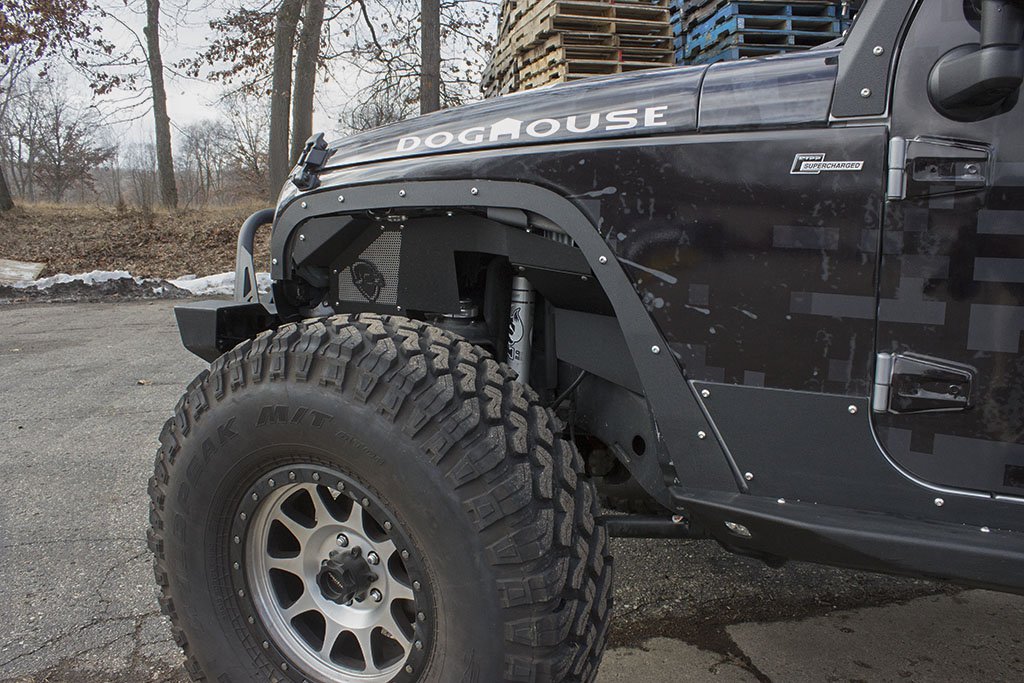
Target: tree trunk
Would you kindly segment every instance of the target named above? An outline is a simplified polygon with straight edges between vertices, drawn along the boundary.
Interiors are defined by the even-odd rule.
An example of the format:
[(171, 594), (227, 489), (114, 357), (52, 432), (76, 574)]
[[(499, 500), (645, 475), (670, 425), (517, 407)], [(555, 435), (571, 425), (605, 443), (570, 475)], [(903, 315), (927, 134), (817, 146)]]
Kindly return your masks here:
[(440, 72), (441, 66), (440, 43), (440, 0), (421, 0), (421, 74), (420, 95), (421, 113), (425, 114), (440, 110)]
[(292, 81), (292, 61), (294, 54), (295, 35), (303, 0), (283, 0), (276, 14), (272, 70), (271, 115), (269, 142), (269, 201), (275, 202), (289, 170), (289, 121)]
[(313, 107), (321, 36), (325, 6), (325, 0), (305, 0), (305, 4), (295, 63), (295, 79), (292, 110), (292, 141), (290, 162), (294, 165), (302, 151), (305, 143), (312, 133)]
[(175, 178), (171, 142), (170, 122), (167, 110), (167, 98), (164, 81), (164, 72), (160, 46), (159, 20), (160, 16), (160, 7), (159, 0), (146, 0), (147, 22), (144, 30), (147, 46), (147, 59), (150, 76), (155, 124), (155, 136), (161, 195), (164, 206), (170, 209), (178, 208), (178, 196)]
[(14, 208), (14, 204), (12, 196), (5, 176), (2, 167), (0, 167), (0, 212), (8, 211)]

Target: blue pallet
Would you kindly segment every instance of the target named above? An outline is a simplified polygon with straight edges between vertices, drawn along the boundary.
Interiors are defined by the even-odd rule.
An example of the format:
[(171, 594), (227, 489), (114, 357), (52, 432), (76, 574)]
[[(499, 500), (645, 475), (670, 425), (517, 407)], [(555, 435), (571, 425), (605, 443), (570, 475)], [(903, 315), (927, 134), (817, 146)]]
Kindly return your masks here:
[(841, 36), (838, 23), (835, 30), (823, 31), (809, 31), (759, 28), (761, 27), (745, 28), (742, 20), (731, 23), (718, 25), (710, 31), (694, 32), (687, 37), (686, 50), (688, 55), (705, 50), (722, 41), (732, 41), (738, 43), (756, 43), (811, 47)]
[(784, 0), (779, 1), (763, 0), (714, 0), (703, 4), (699, 9), (693, 9), (693, 5), (687, 5), (690, 9), (677, 12), (681, 25), (681, 30), (691, 31), (714, 25), (735, 16), (789, 18), (799, 21), (818, 19), (827, 19), (840, 20), (840, 3), (835, 0), (821, 0), (817, 2), (791, 3)]
[(773, 47), (783, 50), (787, 48), (797, 48), (808, 49), (838, 37), (839, 34), (822, 36), (822, 34), (801, 35), (793, 32), (776, 32), (759, 31), (747, 33), (734, 33), (721, 36), (716, 40), (699, 44), (687, 43), (686, 49), (686, 57), (692, 57), (722, 47), (752, 45), (760, 47)]
[[(777, 2), (770, 0), (670, 0), (672, 33), (676, 64), (702, 63), (706, 64), (749, 56), (761, 56), (807, 48), (838, 38), (848, 26), (848, 21), (841, 18), (839, 0), (822, 0), (816, 3)], [(702, 20), (694, 24), (694, 16), (702, 16)]]
[[(692, 32), (711, 30), (718, 25), (726, 25), (741, 21), (785, 23), (793, 28), (831, 26), (837, 31), (842, 18), (836, 13), (834, 6), (824, 6), (820, 8), (828, 12), (823, 15), (817, 14), (813, 15), (793, 14), (793, 5), (766, 4), (776, 12), (755, 12), (750, 10), (758, 7), (753, 3), (746, 2), (729, 4), (707, 19), (694, 26)], [(684, 23), (681, 18), (678, 24), (680, 32), (686, 29)]]
[(680, 52), (676, 53), (677, 64), (708, 65), (724, 61), (733, 61), (745, 58), (752, 58), (765, 57), (801, 51), (802, 50), (779, 50), (774, 46), (766, 47), (733, 46), (729, 47), (722, 47), (705, 52), (689, 58), (683, 58)]

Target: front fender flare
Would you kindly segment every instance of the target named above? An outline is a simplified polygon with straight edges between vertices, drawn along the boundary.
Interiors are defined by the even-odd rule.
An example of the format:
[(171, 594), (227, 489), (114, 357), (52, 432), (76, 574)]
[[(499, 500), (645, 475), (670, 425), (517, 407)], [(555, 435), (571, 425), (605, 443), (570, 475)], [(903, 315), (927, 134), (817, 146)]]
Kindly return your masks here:
[(746, 485), (726, 446), (717, 439), (697, 436), (718, 434), (701, 407), (695, 392), (615, 256), (595, 226), (577, 204), (551, 190), (530, 183), (481, 180), (435, 180), (378, 183), (354, 186), (332, 186), (332, 179), (325, 176), (323, 185), (314, 192), (298, 195), (279, 208), (271, 241), (272, 275), (276, 281), (286, 277), (286, 250), (293, 235), (306, 220), (332, 215), (342, 215), (373, 210), (431, 208), (496, 208), (522, 210), (537, 214), (558, 226), (576, 243), (592, 269), (613, 308), (651, 410), (662, 449), (662, 463), (656, 463), (654, 458), (634, 458), (630, 468), (639, 483), (658, 500), (669, 506), (668, 486), (680, 484), (689, 490), (747, 491)]

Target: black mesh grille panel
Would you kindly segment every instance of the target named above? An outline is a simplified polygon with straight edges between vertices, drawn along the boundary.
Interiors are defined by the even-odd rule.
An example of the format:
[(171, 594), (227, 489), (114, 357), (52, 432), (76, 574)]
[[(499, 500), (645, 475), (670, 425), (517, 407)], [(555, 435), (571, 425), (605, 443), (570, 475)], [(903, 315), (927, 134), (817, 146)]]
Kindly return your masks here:
[(385, 305), (397, 305), (397, 300), (402, 234), (399, 229), (384, 231), (378, 239), (365, 249), (358, 259), (338, 275), (338, 292), (340, 301), (359, 302), (367, 302)]

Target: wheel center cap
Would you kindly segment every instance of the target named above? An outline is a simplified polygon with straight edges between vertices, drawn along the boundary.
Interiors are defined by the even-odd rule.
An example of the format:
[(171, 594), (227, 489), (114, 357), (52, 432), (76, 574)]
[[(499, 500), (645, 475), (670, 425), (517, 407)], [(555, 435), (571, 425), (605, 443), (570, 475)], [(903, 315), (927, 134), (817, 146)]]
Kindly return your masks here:
[(328, 560), (324, 561), (317, 576), (317, 582), (322, 594), (326, 599), (341, 605), (348, 605), (354, 600), (360, 602), (364, 600), (371, 585), (378, 578), (358, 547), (345, 551), (332, 551)]

